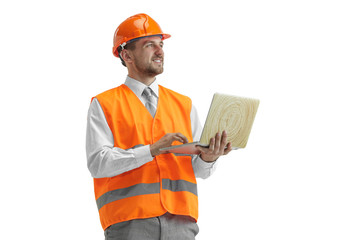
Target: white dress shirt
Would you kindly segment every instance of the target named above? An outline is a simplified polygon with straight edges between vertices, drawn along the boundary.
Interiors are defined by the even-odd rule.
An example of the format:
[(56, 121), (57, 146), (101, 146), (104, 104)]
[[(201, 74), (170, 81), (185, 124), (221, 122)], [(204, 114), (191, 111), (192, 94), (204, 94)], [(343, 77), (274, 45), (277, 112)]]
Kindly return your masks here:
[[(97, 178), (112, 177), (137, 168), (153, 160), (150, 151), (150, 145), (147, 145), (127, 150), (114, 147), (114, 142), (113, 135), (106, 120), (104, 113), (100, 104), (95, 97), (89, 107), (87, 121), (86, 142), (87, 164), (93, 178)], [(194, 172), (196, 177), (205, 179), (212, 174), (216, 167), (216, 162), (210, 163), (204, 161), (197, 155), (192, 155), (192, 163)], [(146, 100), (142, 94), (143, 90), (148, 86), (134, 79), (127, 77), (125, 83), (135, 94), (145, 106)], [(193, 105), (190, 114), (193, 140), (198, 141), (200, 137), (202, 129), (196, 109)], [(156, 103), (158, 100), (158, 85), (156, 81), (149, 86), (156, 95)]]

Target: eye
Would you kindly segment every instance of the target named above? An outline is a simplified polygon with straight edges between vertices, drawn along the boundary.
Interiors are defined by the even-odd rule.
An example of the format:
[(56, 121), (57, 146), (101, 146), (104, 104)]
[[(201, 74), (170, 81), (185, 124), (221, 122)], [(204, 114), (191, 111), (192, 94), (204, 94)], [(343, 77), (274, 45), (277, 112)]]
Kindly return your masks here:
[[(154, 47), (158, 44), (153, 42), (149, 42), (144, 45), (146, 47)], [(161, 48), (163, 48), (164, 45), (163, 42), (161, 42), (157, 45)]]

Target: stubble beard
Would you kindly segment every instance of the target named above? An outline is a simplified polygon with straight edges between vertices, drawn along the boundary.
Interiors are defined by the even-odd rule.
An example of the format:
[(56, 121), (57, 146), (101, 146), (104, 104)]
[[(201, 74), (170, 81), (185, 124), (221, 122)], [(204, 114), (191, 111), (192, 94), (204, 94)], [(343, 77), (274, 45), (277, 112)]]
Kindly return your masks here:
[(135, 64), (139, 70), (148, 76), (153, 77), (162, 73), (163, 71), (163, 62), (162, 62), (160, 67), (156, 67), (152, 66), (152, 62), (148, 64), (145, 66), (141, 66), (138, 61), (135, 61)]
[(148, 65), (144, 72), (150, 76), (155, 76), (161, 74), (163, 71), (163, 65), (160, 66), (162, 67), (158, 67), (156, 68), (150, 65)]

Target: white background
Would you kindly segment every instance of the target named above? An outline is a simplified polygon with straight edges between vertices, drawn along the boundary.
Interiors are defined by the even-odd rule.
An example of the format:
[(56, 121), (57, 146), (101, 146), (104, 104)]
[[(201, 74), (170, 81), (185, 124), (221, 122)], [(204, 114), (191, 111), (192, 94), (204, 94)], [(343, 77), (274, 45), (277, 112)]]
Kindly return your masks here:
[(203, 124), (213, 92), (219, 92), (257, 98), (261, 101), (247, 148), (233, 152), (219, 160), (218, 170), (208, 180), (199, 180), (200, 215), (198, 240), (217, 239), (242, 239), (246, 240), (281, 239), (360, 239), (360, 138), (359, 87), (357, 83), (360, 79), (360, 9), (358, 1), (342, 0), (206, 1), (80, 1), (2, 1), (0, 5), (1, 42), (0, 47), (1, 69), (1, 135), (1, 223), (0, 239), (104, 239), (93, 195), (92, 179), (86, 165), (85, 150), (86, 116), (91, 97), (103, 91), (119, 85), (124, 81), (127, 71), (112, 54), (112, 37), (117, 26), (126, 18), (137, 13), (145, 12), (155, 19), (166, 33), (172, 34), (171, 38), (165, 41), (165, 72), (158, 77), (159, 83), (191, 97), (198, 110)]

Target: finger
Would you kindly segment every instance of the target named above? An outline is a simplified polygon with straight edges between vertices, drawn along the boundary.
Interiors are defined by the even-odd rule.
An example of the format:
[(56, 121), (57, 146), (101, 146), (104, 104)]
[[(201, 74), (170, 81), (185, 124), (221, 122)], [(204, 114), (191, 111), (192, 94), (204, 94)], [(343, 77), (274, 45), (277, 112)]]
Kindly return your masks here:
[(177, 141), (183, 143), (184, 143), (184, 140), (181, 138), (177, 136), (174, 136), (171, 141), (172, 142)]
[(169, 139), (170, 144), (172, 144), (172, 142), (177, 141), (182, 142), (180, 143), (184, 143), (184, 139), (180, 136), (179, 137), (178, 133), (174, 133), (170, 136), (172, 137)]
[(230, 141), (226, 146), (226, 149), (224, 151), (224, 155), (226, 155), (232, 150), (232, 146)]
[(221, 139), (220, 133), (218, 132), (215, 137), (215, 141), (214, 152), (217, 153), (220, 151)]
[(188, 143), (188, 141), (187, 137), (180, 133), (176, 133), (175, 136), (176, 140), (181, 142), (184, 143)]
[(227, 143), (227, 134), (225, 130), (224, 130), (221, 137), (221, 142), (220, 149), (222, 149), (222, 151), (225, 147)]
[(215, 140), (216, 139), (212, 138), (211, 137), (209, 147), (209, 151), (207, 152), (213, 152), (215, 147)]

